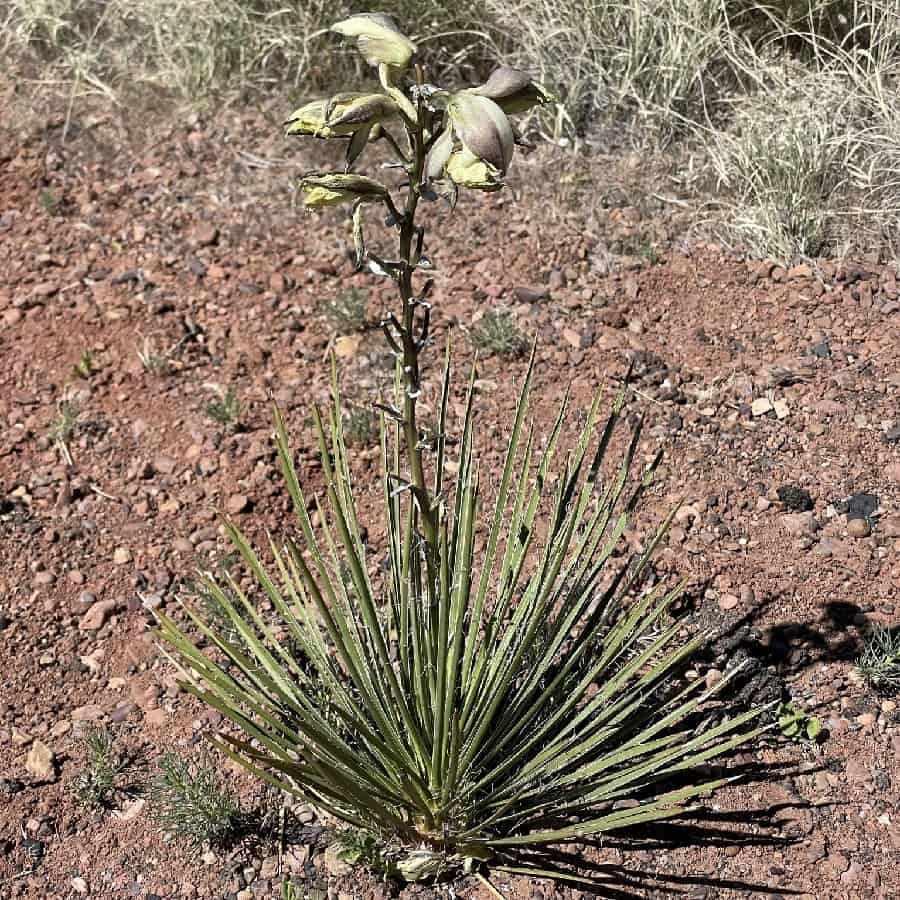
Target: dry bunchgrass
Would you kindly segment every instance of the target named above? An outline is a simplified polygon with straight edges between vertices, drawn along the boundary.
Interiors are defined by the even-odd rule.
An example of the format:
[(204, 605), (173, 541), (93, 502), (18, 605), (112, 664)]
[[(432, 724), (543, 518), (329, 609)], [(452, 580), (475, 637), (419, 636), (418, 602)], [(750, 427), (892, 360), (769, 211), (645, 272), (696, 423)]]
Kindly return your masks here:
[(539, 65), (541, 77), (557, 90), (564, 102), (566, 124), (577, 129), (596, 123), (619, 124), (624, 118), (634, 125), (631, 136), (644, 143), (647, 136), (668, 141), (699, 110), (705, 92), (724, 75), (722, 49), (725, 23), (716, 0), (624, 0), (606, 3), (566, 0), (484, 0), (489, 14), (508, 23), (507, 56), (526, 65)]
[[(323, 87), (360, 65), (354, 55), (325, 53), (335, 46), (327, 27), (342, 16), (361, 8), (359, 4), (304, 0), (119, 0), (8, 0), (0, 6), (0, 46), (8, 65), (26, 62), (36, 81), (45, 86), (72, 86), (77, 91), (100, 91), (113, 98), (135, 83), (160, 86), (192, 101), (222, 90), (278, 84), (281, 91), (287, 86)], [(402, 0), (386, 6), (415, 33), (420, 26), (454, 33), (430, 59), (435, 66), (464, 68), (482, 57), (478, 48), (490, 43), (488, 32), (468, 25), (478, 21), (478, 3), (418, 3)]]
[(840, 76), (832, 71), (808, 72), (802, 67), (782, 68), (773, 64), (767, 84), (754, 93), (731, 101), (727, 128), (707, 127), (702, 133), (724, 215), (718, 217), (718, 230), (726, 242), (734, 242), (754, 255), (788, 262), (797, 257), (816, 257), (840, 244), (850, 187), (848, 167), (857, 153), (848, 138), (858, 119), (858, 105), (845, 93)]
[(896, 247), (900, 222), (900, 180), (896, 175), (900, 161), (900, 101), (897, 94), (900, 64), (900, 10), (881, 0), (822, 0), (820, 7), (807, 12), (805, 31), (773, 26), (767, 41), (744, 45), (743, 56), (733, 55), (733, 68), (740, 73), (744, 91), (719, 99), (706, 122), (696, 124), (725, 214), (718, 219), (718, 230), (755, 256), (767, 256), (785, 262), (809, 256), (857, 253), (877, 247)]
[[(607, 150), (626, 147), (657, 153), (676, 144), (700, 149), (688, 181), (713, 189), (717, 213), (712, 230), (748, 253), (781, 259), (898, 245), (900, 234), (900, 11), (895, 0), (628, 0), (460, 0), (390, 0), (376, 5), (393, 14), (419, 46), (424, 63), (441, 79), (472, 84), (495, 59), (526, 65), (562, 98), (561, 107), (528, 126), (564, 145), (598, 145)], [(73, 105), (85, 93), (101, 94), (117, 102), (136, 84), (157, 87), (189, 101), (205, 100), (224, 91), (258, 90), (285, 95), (285, 109), (296, 98), (329, 91), (364, 73), (353, 53), (325, 53), (335, 45), (327, 27), (340, 16), (367, 8), (366, 2), (327, 3), (319, 0), (0, 0), (0, 65), (22, 85), (63, 92)], [(590, 203), (591, 190), (574, 191)]]

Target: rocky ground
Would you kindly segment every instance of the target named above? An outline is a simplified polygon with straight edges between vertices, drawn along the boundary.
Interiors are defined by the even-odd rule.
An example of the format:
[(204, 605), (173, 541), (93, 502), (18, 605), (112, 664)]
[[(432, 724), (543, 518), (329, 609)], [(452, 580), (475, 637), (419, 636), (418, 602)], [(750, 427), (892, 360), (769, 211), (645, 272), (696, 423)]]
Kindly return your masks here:
[[(285, 873), (295, 873), (308, 896), (385, 896), (397, 889), (344, 871), (311, 809), (281, 809), (251, 778), (225, 767), (234, 789), (266, 825), (231, 847), (195, 850), (162, 834), (142, 793), (119, 794), (112, 810), (86, 811), (73, 791), (85, 761), (84, 733), (101, 722), (132, 758), (135, 784), (149, 777), (161, 752), (197, 747), (219, 718), (182, 693), (150, 630), (153, 608), (172, 609), (200, 569), (229, 565), (215, 510), (225, 510), (256, 539), (289, 526), (288, 505), (275, 465), (270, 400), (281, 402), (293, 433), (304, 479), (318, 483), (308, 417), (312, 402), (328, 400), (328, 351), (337, 353), (340, 381), (349, 405), (363, 408), (391, 379), (391, 362), (377, 328), (338, 337), (326, 307), (351, 286), (365, 292), (372, 324), (393, 300), (386, 285), (351, 270), (344, 214), (308, 217), (294, 207), (291, 179), (317, 161), (311, 150), (281, 140), (278, 110), (125, 117), (98, 106), (59, 116), (0, 131), (0, 655), (5, 676), (0, 693), (0, 897), (271, 898)], [(472, 355), (471, 332), (487, 309), (505, 307), (538, 343), (534, 413), (539, 425), (551, 417), (567, 385), (577, 409), (600, 387), (610, 399), (631, 364), (630, 414), (646, 419), (639, 455), (667, 454), (658, 479), (627, 537), (637, 547), (671, 506), (682, 504), (655, 568), (689, 582), (680, 610), (687, 627), (709, 627), (714, 642), (696, 672), (711, 681), (736, 658), (748, 661), (742, 689), (748, 702), (790, 696), (822, 719), (828, 738), (816, 746), (770, 738), (746, 749), (731, 763), (757, 773), (723, 792), (701, 817), (579, 849), (610, 882), (607, 896), (668, 897), (820, 896), (889, 898), (899, 895), (900, 718), (893, 699), (875, 697), (851, 675), (866, 629), (900, 619), (900, 303), (893, 267), (823, 260), (789, 269), (744, 260), (690, 237), (681, 207), (640, 188), (640, 167), (627, 170), (610, 206), (593, 205), (590, 215), (542, 201), (537, 189), (559, 170), (541, 151), (519, 160), (511, 191), (427, 213), (442, 235), (428, 247), (436, 264), (434, 300), (438, 345), (452, 328), (460, 401)], [(478, 361), (481, 461), (489, 483), (505, 448), (504, 431), (526, 360), (488, 355)], [(364, 511), (378, 508), (377, 450), (364, 442), (355, 455)], [(544, 882), (497, 880), (505, 894), (537, 898), (581, 893)], [(208, 408), (230, 393), (240, 405), (235, 423), (218, 422)], [(456, 894), (489, 896), (475, 881), (466, 881)], [(407, 888), (404, 896), (445, 894), (441, 888)]]

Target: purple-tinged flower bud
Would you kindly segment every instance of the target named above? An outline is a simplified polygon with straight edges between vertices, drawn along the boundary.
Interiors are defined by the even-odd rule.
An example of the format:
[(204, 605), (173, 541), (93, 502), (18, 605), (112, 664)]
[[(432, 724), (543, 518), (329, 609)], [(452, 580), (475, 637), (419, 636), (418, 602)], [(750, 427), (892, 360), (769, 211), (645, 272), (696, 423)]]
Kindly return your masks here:
[(508, 115), (527, 111), (537, 105), (556, 102), (556, 98), (542, 86), (534, 81), (526, 72), (509, 66), (502, 66), (492, 72), (487, 81), (481, 86), (469, 89), (470, 93), (487, 98), (493, 101)]

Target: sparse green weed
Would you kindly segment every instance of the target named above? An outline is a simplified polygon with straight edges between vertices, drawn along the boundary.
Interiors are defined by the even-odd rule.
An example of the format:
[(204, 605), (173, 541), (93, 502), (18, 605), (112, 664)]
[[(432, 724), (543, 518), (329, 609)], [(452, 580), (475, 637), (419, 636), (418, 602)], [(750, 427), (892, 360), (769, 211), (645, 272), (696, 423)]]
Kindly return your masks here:
[(198, 571), (204, 573), (203, 577), (188, 580), (186, 584), (187, 593), (196, 599), (206, 618), (213, 626), (215, 630), (229, 641), (234, 642), (239, 636), (221, 601), (211, 588), (207, 579), (211, 576), (224, 586), (223, 590), (230, 603), (237, 599), (226, 582), (232, 571), (239, 561), (239, 556), (234, 553), (227, 553), (217, 560), (198, 555), (196, 565)]
[(373, 834), (359, 829), (350, 828), (340, 830), (334, 835), (333, 842), (339, 858), (351, 865), (362, 865), (386, 875), (397, 875), (389, 857), (384, 852), (384, 847), (380, 840)]
[(73, 465), (73, 460), (68, 445), (70, 439), (76, 430), (80, 413), (79, 404), (73, 399), (62, 399), (59, 404), (59, 416), (51, 425), (48, 436), (60, 451), (68, 465)]
[(326, 309), (326, 314), (331, 328), (340, 335), (346, 335), (365, 330), (367, 323), (367, 296), (363, 291), (351, 287), (341, 293), (329, 303)]
[(49, 216), (54, 217), (60, 214), (62, 205), (61, 198), (51, 189), (45, 188), (38, 194), (38, 203), (42, 211)]
[(797, 704), (793, 702), (779, 704), (775, 712), (776, 720), (782, 735), (792, 740), (799, 741), (817, 742), (820, 738), (822, 731), (821, 721), (817, 717), (811, 716)]
[(166, 355), (160, 352), (153, 341), (149, 338), (144, 338), (142, 344), (137, 350), (137, 356), (143, 368), (150, 373), (157, 375), (162, 375), (167, 372), (169, 363)]
[(94, 728), (85, 735), (84, 742), (88, 757), (87, 766), (78, 776), (75, 783), (75, 793), (79, 802), (90, 807), (109, 807), (116, 792), (120, 787), (120, 777), (127, 764), (126, 760), (117, 751), (111, 734), (104, 728)]
[(216, 422), (225, 426), (234, 427), (239, 424), (241, 405), (234, 387), (230, 387), (220, 393), (219, 399), (209, 402), (206, 407), (206, 414)]
[(236, 798), (224, 787), (215, 767), (205, 754), (193, 761), (171, 753), (163, 756), (159, 762), (160, 774), (152, 783), (150, 790), (151, 806), (156, 822), (163, 831), (171, 833), (195, 846), (226, 843), (237, 832), (241, 811)]
[(527, 335), (521, 331), (512, 315), (508, 311), (498, 310), (488, 310), (477, 324), (471, 329), (471, 341), (476, 348), (492, 354), (512, 356), (522, 356), (527, 353), (531, 343)]
[(89, 380), (91, 376), (95, 372), (93, 354), (89, 349), (85, 349), (82, 354), (77, 363), (73, 364), (72, 374), (73, 378), (79, 378), (85, 380)]

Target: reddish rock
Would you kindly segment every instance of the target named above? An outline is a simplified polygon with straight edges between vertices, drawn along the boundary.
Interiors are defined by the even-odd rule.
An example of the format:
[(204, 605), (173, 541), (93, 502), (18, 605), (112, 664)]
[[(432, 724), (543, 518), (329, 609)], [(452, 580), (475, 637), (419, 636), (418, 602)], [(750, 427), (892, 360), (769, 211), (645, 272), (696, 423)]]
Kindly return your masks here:
[(219, 238), (219, 230), (216, 226), (209, 224), (198, 226), (193, 235), (193, 243), (198, 247), (210, 246), (216, 244)]
[(107, 600), (99, 602), (93, 604), (83, 616), (79, 624), (80, 631), (96, 631), (101, 628), (116, 609), (118, 604), (116, 600)]

